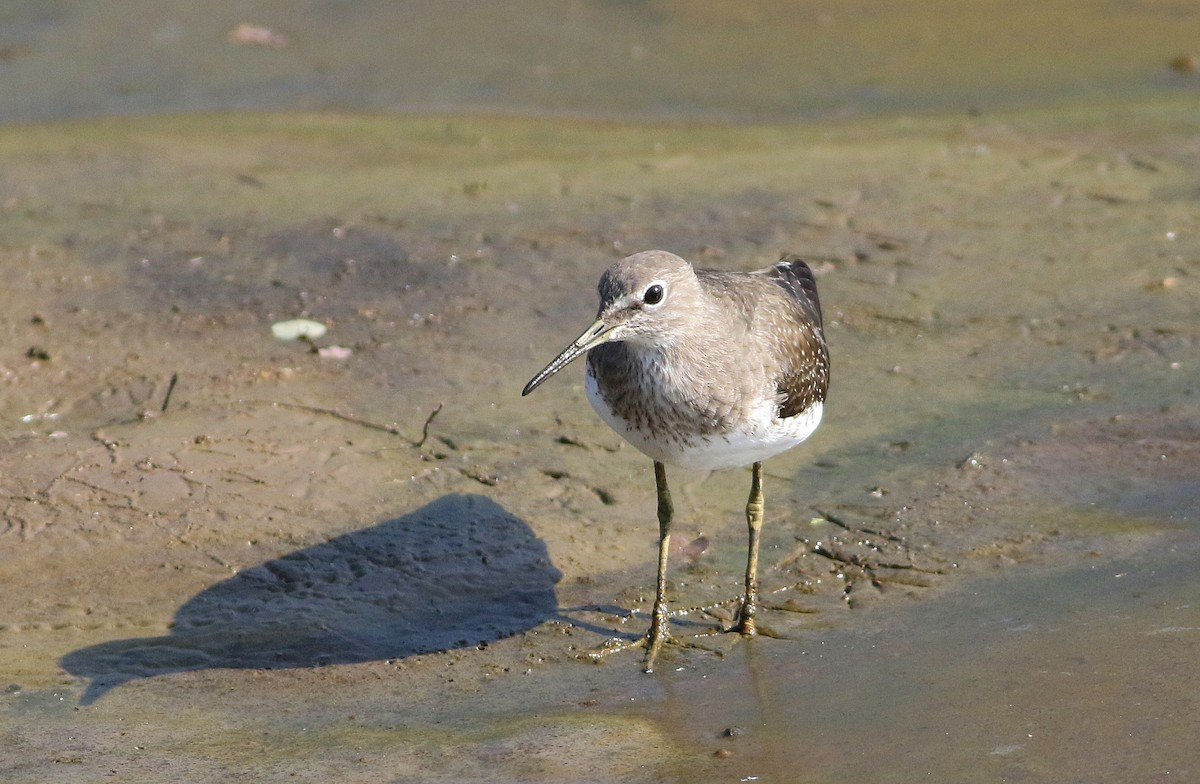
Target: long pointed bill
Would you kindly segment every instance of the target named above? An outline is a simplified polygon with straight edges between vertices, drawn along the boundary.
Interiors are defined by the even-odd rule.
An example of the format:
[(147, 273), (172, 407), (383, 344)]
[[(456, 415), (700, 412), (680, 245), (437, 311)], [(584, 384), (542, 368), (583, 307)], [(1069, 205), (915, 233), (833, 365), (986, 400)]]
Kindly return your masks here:
[(601, 319), (597, 319), (594, 323), (587, 328), (579, 337), (566, 348), (525, 386), (522, 392), (522, 396), (527, 395), (549, 378), (574, 360), (592, 348), (608, 340), (614, 327), (608, 324)]

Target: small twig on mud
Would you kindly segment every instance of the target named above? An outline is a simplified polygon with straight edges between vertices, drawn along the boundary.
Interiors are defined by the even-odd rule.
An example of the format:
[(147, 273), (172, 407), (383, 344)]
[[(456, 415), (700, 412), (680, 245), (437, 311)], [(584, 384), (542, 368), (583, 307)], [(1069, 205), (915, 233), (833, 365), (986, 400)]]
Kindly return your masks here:
[(878, 561), (864, 557), (855, 553), (846, 553), (819, 542), (812, 547), (813, 553), (846, 566), (851, 566), (861, 569), (869, 574), (874, 582), (874, 570), (883, 569), (902, 571), (909, 571), (937, 575), (944, 574), (944, 570), (919, 566), (914, 564), (894, 561)]
[(254, 400), (239, 400), (238, 402), (244, 404), (275, 406), (329, 416), (357, 425), (371, 429), (378, 430), (394, 435), (402, 435), (397, 425), (383, 425), (356, 417), (344, 414), (334, 409), (280, 401)]
[(425, 444), (428, 438), (428, 433), (430, 425), (443, 408), (444, 402), (439, 402), (437, 406), (433, 409), (424, 422), (422, 429), (421, 437), (418, 441), (414, 442), (414, 448), (420, 448)]
[[(66, 475), (61, 475), (64, 480), (73, 482), (81, 485), (99, 493), (125, 499), (128, 503), (128, 508), (138, 509), (134, 495), (103, 487), (83, 479), (77, 477)], [(125, 507), (115, 507), (124, 509)]]
[[(246, 399), (242, 399), (236, 402), (243, 404), (274, 406), (328, 416), (356, 425), (394, 435), (404, 435), (396, 424), (384, 425), (340, 412), (334, 409), (292, 402)], [(425, 444), (428, 438), (430, 425), (443, 408), (444, 404), (440, 402), (426, 418), (423, 425), (420, 440), (410, 441), (415, 448), (420, 448)]]
[(161, 408), (162, 413), (166, 412), (178, 380), (178, 373), (172, 373)]
[(827, 521), (849, 532), (858, 533), (863, 533), (883, 538), (891, 542), (901, 544), (905, 543), (902, 537), (886, 532), (863, 527), (859, 528), (854, 527), (837, 517), (821, 510), (817, 509), (818, 514)]

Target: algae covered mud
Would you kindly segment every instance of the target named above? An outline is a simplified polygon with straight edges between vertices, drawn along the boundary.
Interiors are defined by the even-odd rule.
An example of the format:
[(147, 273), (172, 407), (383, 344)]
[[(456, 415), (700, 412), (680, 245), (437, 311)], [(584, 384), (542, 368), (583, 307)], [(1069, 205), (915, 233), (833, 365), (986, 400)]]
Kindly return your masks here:
[(635, 119), (774, 122), (913, 111), (967, 112), (1087, 101), (1097, 103), (1195, 94), (1199, 9), (1181, 0), (1097, 3), (1086, 0), (1016, 0), (964, 3), (957, 0), (741, 0), (507, 0), (501, 4), (464, 0), (362, 0), (348, 4), (321, 0), (210, 0), (202, 5), (174, 0), (108, 0), (104, 5), (55, 0), (8, 0), (0, 11), (0, 123), (83, 117), (238, 109), (338, 110), (352, 112), (491, 112)]
[[(399, 781), (828, 780), (1124, 780), (1194, 773), (1196, 603), (1200, 253), (1194, 100), (1045, 113), (740, 128), (472, 119), (254, 115), (97, 121), (0, 130), (5, 165), (0, 323), (4, 337), (0, 643), (0, 766), (7, 781), (275, 779)], [(652, 591), (655, 528), (646, 463), (590, 414), (578, 376), (547, 386), (536, 406), (519, 397), (520, 386), (595, 308), (594, 279), (615, 257), (645, 247), (665, 247), (706, 266), (751, 270), (795, 250), (818, 269), (835, 371), (825, 425), (809, 443), (768, 465), (762, 572), (769, 637), (706, 640), (726, 657), (687, 651), (650, 678), (619, 656), (596, 668), (576, 659), (611, 636), (640, 633)], [(742, 473), (684, 478), (672, 581), (687, 635), (717, 626), (738, 590), (743, 552)], [(270, 325), (297, 317), (328, 325), (315, 342), (278, 342)]]

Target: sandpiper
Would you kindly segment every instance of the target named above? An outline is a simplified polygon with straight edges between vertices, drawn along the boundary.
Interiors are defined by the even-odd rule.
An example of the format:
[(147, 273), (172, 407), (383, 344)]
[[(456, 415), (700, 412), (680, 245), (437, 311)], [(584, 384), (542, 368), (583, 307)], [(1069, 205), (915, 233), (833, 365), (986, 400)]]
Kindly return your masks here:
[(798, 445), (813, 433), (820, 421), (829, 381), (829, 361), (815, 279), (807, 263), (790, 255), (768, 268), (751, 272), (700, 271), (673, 253), (655, 250), (630, 255), (604, 272), (598, 285), (599, 307), (596, 320), (523, 388), (524, 396), (587, 351), (586, 393), (593, 407), (606, 424), (654, 461), (660, 536), (656, 593), (649, 632), (637, 644), (646, 646), (645, 669), (649, 673), (664, 643), (671, 640), (666, 594), (666, 570), (673, 509), (664, 465), (713, 470), (751, 465), (751, 486), (746, 508), (749, 541), (744, 593), (733, 630), (749, 636), (756, 634), (757, 560), (763, 511), (762, 461)]

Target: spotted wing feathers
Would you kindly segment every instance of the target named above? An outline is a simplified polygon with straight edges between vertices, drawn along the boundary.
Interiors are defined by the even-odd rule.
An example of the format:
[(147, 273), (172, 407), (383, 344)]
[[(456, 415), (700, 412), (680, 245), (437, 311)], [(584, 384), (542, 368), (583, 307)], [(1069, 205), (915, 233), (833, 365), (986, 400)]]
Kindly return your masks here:
[(768, 271), (768, 276), (794, 298), (802, 313), (807, 316), (784, 348), (786, 370), (778, 380), (777, 387), (780, 394), (779, 416), (784, 419), (801, 415), (807, 411), (816, 403), (824, 401), (829, 383), (829, 358), (823, 332), (823, 318), (814, 276), (808, 264), (797, 256), (786, 255)]
[(787, 291), (815, 316), (818, 327), (822, 326), (822, 313), (814, 275), (808, 264), (797, 255), (785, 255), (767, 273), (776, 283)]

